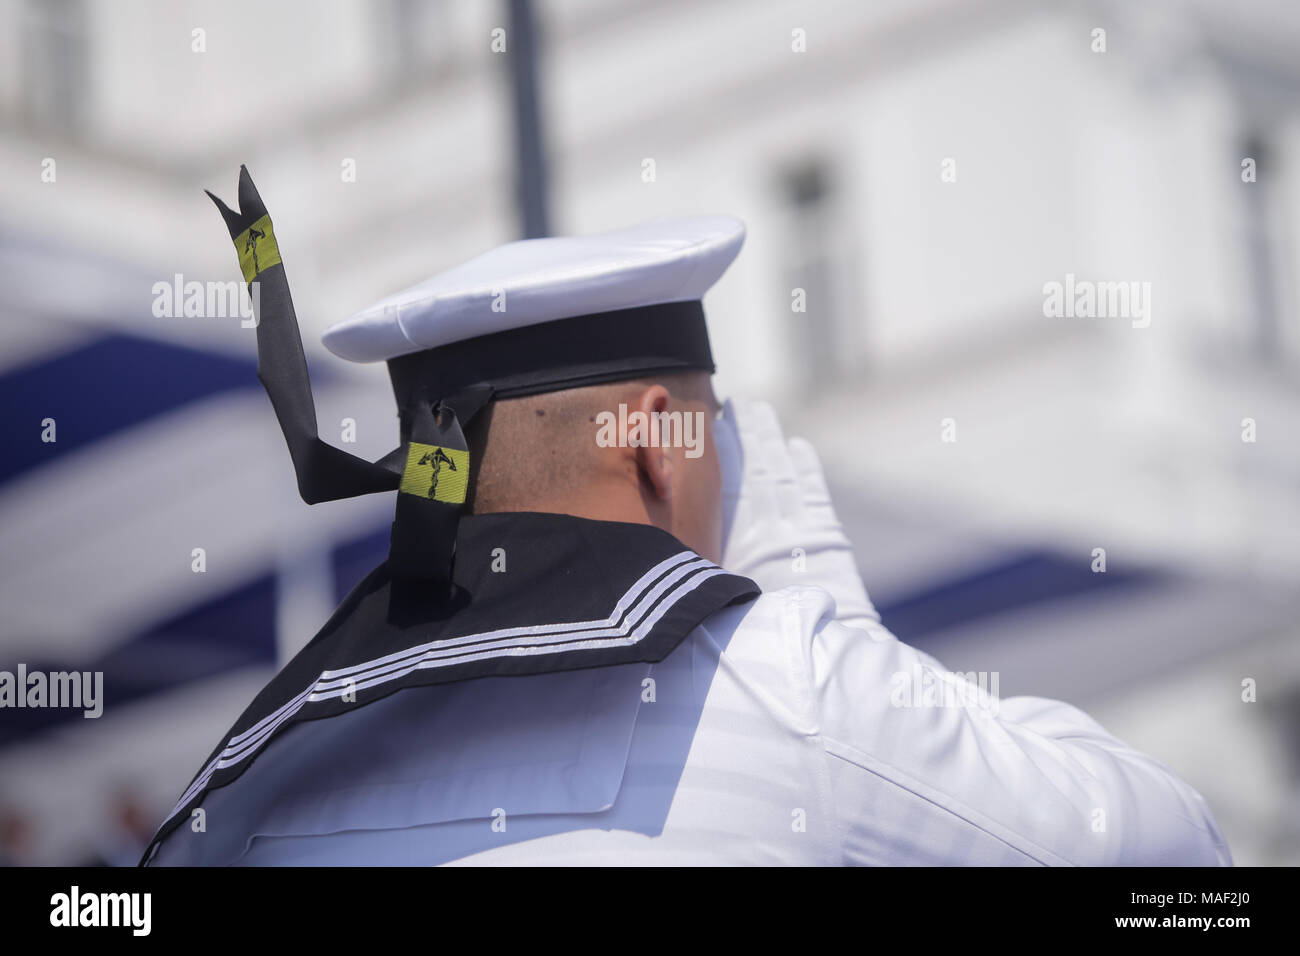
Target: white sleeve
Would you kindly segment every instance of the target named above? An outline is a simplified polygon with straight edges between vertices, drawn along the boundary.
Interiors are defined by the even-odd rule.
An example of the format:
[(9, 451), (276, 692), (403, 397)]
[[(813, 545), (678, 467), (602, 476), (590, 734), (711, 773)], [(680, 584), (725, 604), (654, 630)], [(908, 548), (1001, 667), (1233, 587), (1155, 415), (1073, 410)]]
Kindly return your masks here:
[[(1095, 720), (1071, 705), (1034, 696), (1000, 700), (967, 677), (950, 673), (936, 659), (901, 642), (874, 619), (856, 628), (834, 621), (834, 600), (816, 588), (788, 589), (787, 627), (797, 628), (811, 688), (812, 708), (830, 765), (834, 798), (849, 862), (889, 862), (887, 842), (903, 832), (900, 855), (914, 861), (933, 863), (1030, 863), (1094, 865), (1232, 865), (1228, 847), (1204, 799), (1166, 766), (1108, 734)], [(895, 836), (881, 836), (883, 826)]]

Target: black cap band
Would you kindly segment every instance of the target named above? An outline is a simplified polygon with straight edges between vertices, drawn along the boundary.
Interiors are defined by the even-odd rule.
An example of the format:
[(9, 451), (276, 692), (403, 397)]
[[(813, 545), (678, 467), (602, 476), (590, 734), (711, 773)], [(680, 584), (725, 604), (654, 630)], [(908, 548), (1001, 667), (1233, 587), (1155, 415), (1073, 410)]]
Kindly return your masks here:
[(481, 336), (392, 359), (387, 362), (398, 407), (404, 408), (421, 395), (429, 401), (447, 397), (473, 386), (491, 386), (494, 398), (511, 398), (640, 377), (647, 374), (692, 370), (715, 371), (701, 302), (685, 301), (565, 318)]

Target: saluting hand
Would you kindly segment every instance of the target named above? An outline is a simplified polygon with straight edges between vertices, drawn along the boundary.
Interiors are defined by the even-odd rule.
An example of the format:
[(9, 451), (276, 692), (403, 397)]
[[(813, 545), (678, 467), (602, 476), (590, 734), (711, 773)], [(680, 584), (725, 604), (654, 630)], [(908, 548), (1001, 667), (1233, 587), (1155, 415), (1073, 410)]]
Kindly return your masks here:
[(817, 454), (809, 442), (797, 437), (786, 442), (774, 410), (767, 403), (727, 400), (715, 425), (715, 437), (721, 464), (723, 488), (723, 567), (751, 578), (766, 592), (793, 585), (820, 586), (834, 597), (837, 607), (836, 619), (850, 625), (880, 620), (862, 581), (851, 546), (834, 511)]

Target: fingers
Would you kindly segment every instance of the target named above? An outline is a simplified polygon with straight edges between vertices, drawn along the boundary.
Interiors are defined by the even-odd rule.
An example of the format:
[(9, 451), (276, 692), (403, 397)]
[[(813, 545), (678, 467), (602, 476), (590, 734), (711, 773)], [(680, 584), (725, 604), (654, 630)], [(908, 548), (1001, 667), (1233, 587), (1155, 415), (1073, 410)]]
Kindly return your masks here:
[(740, 440), (744, 456), (744, 484), (756, 497), (756, 507), (761, 513), (778, 515), (787, 520), (797, 514), (801, 507), (801, 496), (795, 468), (774, 410), (766, 402), (736, 402), (736, 415)]
[(827, 511), (833, 516), (833, 509), (820, 460), (813, 446), (803, 438), (795, 437), (789, 440), (788, 447), (803, 503), (806, 508), (816, 511)]
[(724, 498), (733, 498), (738, 494), (742, 482), (745, 465), (743, 450), (739, 434), (736, 413), (732, 400), (728, 399), (722, 406), (722, 415), (713, 422), (713, 430), (721, 471)]
[(729, 399), (722, 407), (722, 413), (713, 423), (714, 440), (718, 455), (721, 474), (722, 492), (721, 502), (722, 514), (722, 538), (724, 550), (724, 560), (735, 551), (735, 532), (738, 516), (743, 521), (743, 509), (740, 501), (744, 466), (744, 456), (738, 433), (734, 407)]

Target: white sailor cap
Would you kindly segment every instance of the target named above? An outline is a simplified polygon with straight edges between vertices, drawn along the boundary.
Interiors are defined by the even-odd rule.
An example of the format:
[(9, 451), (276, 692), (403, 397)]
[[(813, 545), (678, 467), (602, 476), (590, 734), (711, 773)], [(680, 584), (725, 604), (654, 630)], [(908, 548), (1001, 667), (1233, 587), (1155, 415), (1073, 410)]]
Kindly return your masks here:
[[(658, 317), (652, 307), (698, 302), (736, 257), (744, 240), (745, 226), (736, 218), (715, 215), (660, 219), (626, 229), (590, 236), (535, 239), (510, 242), (385, 299), (329, 328), (322, 337), (326, 347), (338, 357), (357, 362), (384, 361), (482, 337), (566, 319), (600, 315), (605, 317), (586, 326), (609, 325), (611, 335), (630, 323), (653, 323)], [(581, 341), (565, 334), (575, 349)], [(550, 330), (560, 335), (564, 329), (553, 325)], [(664, 327), (660, 335), (670, 335), (673, 329)]]

